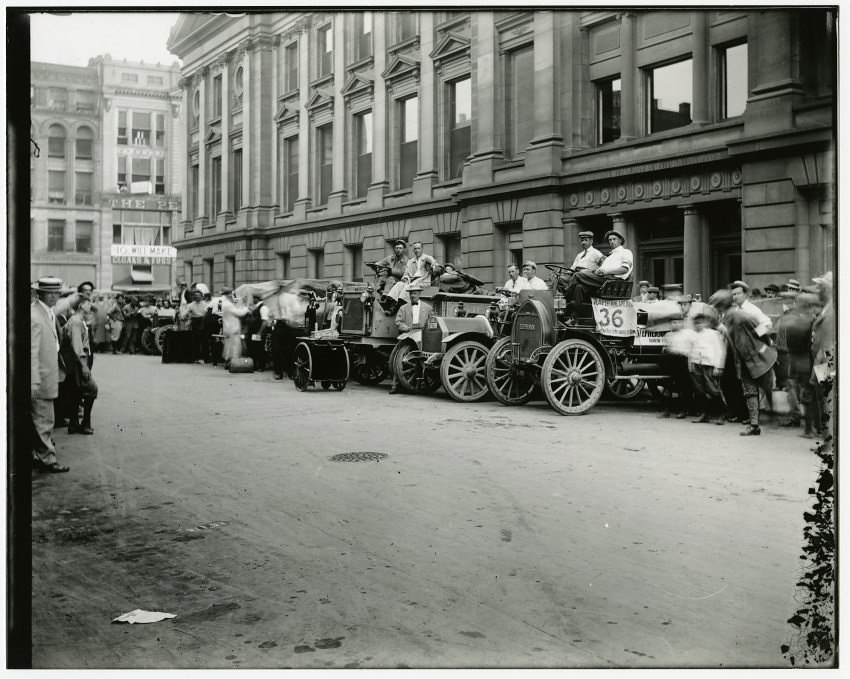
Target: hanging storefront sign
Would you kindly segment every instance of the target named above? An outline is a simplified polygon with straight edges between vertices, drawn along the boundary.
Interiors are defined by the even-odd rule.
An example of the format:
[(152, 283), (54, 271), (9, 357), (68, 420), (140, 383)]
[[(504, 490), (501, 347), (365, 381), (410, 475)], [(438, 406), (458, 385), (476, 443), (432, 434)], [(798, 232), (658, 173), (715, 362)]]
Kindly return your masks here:
[(177, 254), (176, 248), (169, 246), (114, 244), (111, 247), (111, 256), (113, 264), (142, 264), (149, 265), (158, 264), (171, 265), (176, 258)]

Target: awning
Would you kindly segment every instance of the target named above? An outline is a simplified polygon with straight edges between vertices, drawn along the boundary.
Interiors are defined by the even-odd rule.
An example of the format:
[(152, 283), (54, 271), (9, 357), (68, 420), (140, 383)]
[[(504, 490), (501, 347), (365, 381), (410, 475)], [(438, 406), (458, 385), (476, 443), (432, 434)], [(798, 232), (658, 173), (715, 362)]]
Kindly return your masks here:
[(144, 271), (133, 269), (131, 272), (131, 279), (133, 283), (153, 283), (153, 276), (152, 272)]

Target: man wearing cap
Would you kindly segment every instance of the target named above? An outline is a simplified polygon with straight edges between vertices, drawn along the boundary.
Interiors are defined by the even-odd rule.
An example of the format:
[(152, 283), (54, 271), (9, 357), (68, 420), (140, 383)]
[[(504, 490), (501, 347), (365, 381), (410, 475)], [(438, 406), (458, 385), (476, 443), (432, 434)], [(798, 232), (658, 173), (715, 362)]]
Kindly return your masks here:
[(496, 290), (503, 295), (503, 299), (499, 301), (499, 306), (504, 309), (512, 303), (516, 299), (519, 292), (527, 287), (528, 282), (526, 278), (520, 275), (520, 271), (516, 264), (510, 264), (508, 267), (508, 273), (509, 277), (502, 288)]
[(765, 294), (765, 298), (770, 299), (776, 297), (779, 291), (779, 286), (772, 283), (765, 286), (764, 290)]
[(647, 303), (654, 303), (659, 301), (660, 289), (658, 286), (649, 286), (647, 289)]
[[(404, 333), (423, 328), (428, 319), (433, 313), (433, 308), (428, 304), (424, 302), (420, 302), (421, 287), (415, 283), (407, 288), (410, 299), (410, 304), (405, 303), (398, 311), (395, 318), (395, 322), (400, 332)], [(389, 393), (393, 394), (397, 393), (399, 385), (398, 375), (393, 368), (392, 386)]]
[(118, 293), (111, 303), (107, 312), (107, 316), (109, 320), (110, 330), (111, 350), (113, 354), (117, 354), (120, 346), (124, 324), (124, 319), (123, 308), (125, 300), (123, 294)]
[(789, 281), (782, 285), (783, 291), (795, 293), (799, 293), (801, 289), (801, 285), (798, 280), (794, 279), (789, 279)]
[[(393, 254), (390, 255), (378, 261), (375, 266), (378, 272), (378, 291), (388, 295), (395, 285), (405, 277), (406, 269), (409, 259), (406, 253), (407, 249), (407, 243), (402, 239), (395, 241)], [(397, 300), (399, 295), (392, 298)]]
[(767, 334), (771, 327), (770, 319), (747, 299), (750, 290), (747, 284), (739, 280), (730, 285), (733, 305), (724, 317), (724, 323), (727, 327), (730, 344), (734, 352), (736, 367), (742, 385), (749, 418), (749, 426), (739, 435), (744, 436), (760, 435), (761, 431), (759, 421), (759, 389), (763, 391), (768, 401), (772, 406), (773, 368), (777, 358), (777, 351), (771, 344)]
[(629, 280), (633, 267), (633, 255), (631, 251), (625, 248), (625, 237), (616, 230), (610, 230), (605, 234), (605, 238), (612, 249), (609, 255), (595, 271), (584, 270), (576, 273), (571, 280), (565, 293), (566, 300), (575, 306), (583, 303), (596, 293), (607, 279)]
[(545, 281), (536, 276), (537, 264), (532, 261), (524, 261), (522, 272), (527, 281), (525, 289), (542, 290), (548, 290), (548, 287)]
[(232, 359), (241, 357), (242, 353), (242, 319), (252, 310), (247, 306), (241, 303), (237, 305), (233, 299), (233, 289), (226, 287), (221, 289), (222, 305), (222, 333), (224, 337), (223, 357), (225, 370), (229, 368)]
[(403, 282), (408, 283), (414, 283), (424, 289), (432, 284), (431, 278), (433, 269), (436, 264), (436, 260), (430, 255), (424, 253), (423, 249), (423, 245), (421, 241), (417, 241), (411, 244), (413, 252), (413, 257), (409, 258), (408, 262), (405, 268), (405, 274), (403, 278)]
[(57, 462), (55, 446), (52, 436), (55, 420), (53, 400), (57, 398), (59, 380), (65, 376), (59, 357), (59, 338), (53, 309), (62, 287), (62, 280), (52, 277), (42, 277), (32, 286), (38, 298), (31, 304), (31, 417), (33, 428), (32, 460), (35, 468), (42, 473), (60, 473), (69, 471), (69, 467), (61, 465)]
[(639, 294), (633, 297), (631, 301), (636, 302), (640, 302), (645, 303), (649, 301), (649, 288), (651, 287), (649, 282), (645, 280), (638, 281)]
[(582, 231), (578, 234), (582, 250), (575, 258), (571, 267), (572, 273), (582, 270), (593, 270), (597, 269), (604, 259), (604, 255), (593, 246), (593, 231)]

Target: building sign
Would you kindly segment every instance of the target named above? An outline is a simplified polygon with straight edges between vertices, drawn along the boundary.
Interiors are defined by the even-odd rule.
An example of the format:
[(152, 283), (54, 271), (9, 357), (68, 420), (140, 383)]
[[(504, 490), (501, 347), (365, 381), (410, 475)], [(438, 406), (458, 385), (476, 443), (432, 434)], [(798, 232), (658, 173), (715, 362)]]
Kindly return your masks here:
[(136, 245), (122, 244), (113, 244), (111, 247), (111, 259), (113, 264), (171, 265), (176, 258), (177, 253), (176, 248), (169, 246)]
[(121, 209), (142, 210), (166, 210), (175, 211), (180, 209), (180, 205), (179, 201), (151, 198), (105, 198), (103, 206)]

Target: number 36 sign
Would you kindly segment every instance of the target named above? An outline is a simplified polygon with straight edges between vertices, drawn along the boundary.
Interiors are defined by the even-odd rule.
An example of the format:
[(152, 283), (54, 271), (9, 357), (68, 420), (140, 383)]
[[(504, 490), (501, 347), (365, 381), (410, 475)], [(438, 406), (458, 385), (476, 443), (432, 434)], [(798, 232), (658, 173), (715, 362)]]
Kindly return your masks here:
[(634, 335), (637, 323), (636, 311), (630, 300), (605, 300), (592, 298), (592, 308), (598, 332), (605, 335), (624, 337)]

